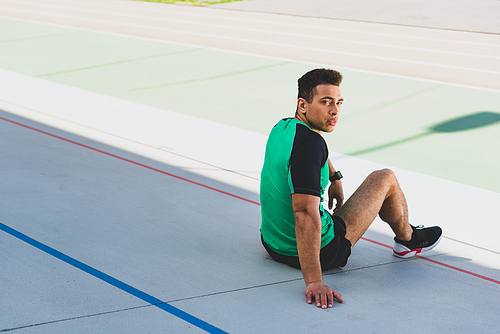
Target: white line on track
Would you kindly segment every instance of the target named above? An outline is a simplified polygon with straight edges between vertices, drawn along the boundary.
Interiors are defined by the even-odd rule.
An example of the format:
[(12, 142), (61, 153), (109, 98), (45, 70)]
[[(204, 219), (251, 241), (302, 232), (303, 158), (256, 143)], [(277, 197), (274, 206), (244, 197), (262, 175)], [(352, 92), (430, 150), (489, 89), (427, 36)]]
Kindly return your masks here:
[[(139, 39), (148, 41), (180, 45), (188, 47), (199, 48), (248, 56), (255, 56), (282, 61), (287, 61), (301, 63), (311, 65), (316, 67), (321, 66), (325, 66), (325, 64), (316, 62), (296, 60), (291, 58), (273, 56), (269, 55), (256, 55), (255, 53), (240, 51), (223, 49), (215, 47), (205, 46), (190, 43), (173, 41), (168, 41), (161, 39), (150, 37), (132, 35), (116, 32), (105, 31), (87, 28), (71, 26), (66, 24), (46, 22), (42, 22), (34, 20), (18, 18), (0, 15), (0, 18), (17, 21), (37, 23), (41, 23), (45, 25), (62, 28), (66, 28), (81, 31), (101, 33), (113, 36), (117, 36), (121, 37)], [(367, 73), (371, 74), (398, 78), (415, 80), (419, 81), (465, 88), (493, 92), (500, 92), (500, 89), (490, 88), (470, 85), (457, 83), (452, 83), (444, 81), (431, 79), (421, 78), (405, 75), (391, 73), (387, 73), (371, 70), (338, 65), (337, 68), (340, 69), (355, 71), (362, 73)]]
[[(219, 39), (222, 39), (257, 44), (274, 46), (311, 51), (345, 55), (382, 60), (404, 63), (446, 68), (485, 73), (492, 74), (500, 74), (500, 71), (495, 71), (468, 67), (443, 64), (428, 62), (381, 56), (371, 55), (363, 53), (350, 52), (310, 47), (294, 44), (279, 43), (252, 39), (198, 32), (187, 31), (178, 29), (159, 27), (154, 27), (145, 25), (130, 23), (84, 17), (72, 15), (51, 13), (43, 13), (48, 16), (92, 22), (96, 22), (136, 28), (174, 33)], [(12, 10), (29, 13), (39, 13), (39, 11), (16, 8)], [(496, 58), (500, 57), (492, 57)]]
[[(408, 50), (421, 51), (435, 53), (448, 54), (483, 58), (500, 59), (500, 56), (442, 50), (436, 49), (381, 43), (325, 36), (315, 36), (307, 34), (286, 32), (284, 31), (272, 31), (264, 29), (251, 28), (247, 27), (239, 27), (235, 25), (209, 23), (200, 21), (194, 22), (190, 20), (161, 17), (154, 17), (143, 15), (120, 13), (115, 12), (111, 13), (100, 10), (86, 9), (78, 8), (78, 12), (83, 12), (97, 14), (104, 14), (121, 18), (134, 18), (160, 22), (165, 22), (185, 24), (189, 24), (192, 26), (211, 27), (235, 30), (246, 32), (253, 32), (264, 33), (301, 38), (315, 39), (325, 41), (333, 41), (354, 44), (366, 45)], [(355, 32), (357, 33), (382, 35), (396, 37), (401, 37), (401, 35), (391, 34), (386, 34), (348, 29), (343, 29), (328, 27), (321, 27), (321, 29), (325, 28), (329, 30)], [(220, 15), (219, 18), (235, 21), (245, 21), (253, 23), (264, 23), (268, 24), (269, 22), (261, 20), (226, 18)], [(500, 45), (485, 43), (479, 43), (467, 41), (453, 41), (460, 43), (467, 44), (486, 45), (500, 48)], [(281, 25), (309, 28), (314, 28), (314, 26), (301, 24), (279, 23)], [(434, 38), (425, 38), (413, 36), (407, 36), (411, 39), (422, 39), (436, 41), (444, 41), (449, 42), (449, 40), (438, 39)], [(50, 5), (42, 5), (49, 8), (68, 9), (68, 6)], [(206, 15), (192, 14), (188, 13), (187, 16), (207, 17)], [(16, 9), (17, 10), (28, 12), (33, 12), (32, 10)], [(120, 21), (111, 21), (105, 20), (119, 25)], [(211, 21), (217, 17), (210, 16)], [(176, 32), (182, 32), (182, 30), (173, 30)], [(55, 13), (45, 13), (53, 15)], [(146, 27), (142, 25), (139, 27)]]
[(89, 0), (85, 1), (65, 0), (0, 0), (1, 16), (87, 29), (95, 31), (160, 40), (172, 43), (201, 46), (212, 49), (318, 64), (325, 66), (393, 75), (496, 90), (500, 89), (500, 36), (467, 32), (451, 31), (429, 28), (403, 27), (374, 23), (262, 13), (224, 9), (169, 5), (136, 1), (112, 0)]
[[(348, 32), (369, 35), (373, 35), (393, 37), (403, 37), (406, 39), (422, 40), (462, 44), (481, 45), (500, 48), (500, 44), (494, 43), (475, 42), (467, 40), (453, 40), (433, 37), (395, 34), (396, 33), (385, 33), (377, 31), (371, 31), (356, 29), (348, 29), (322, 25), (312, 22), (308, 22), (308, 24), (295, 23), (280, 21), (271, 21), (268, 19), (245, 18), (240, 16), (236, 17), (232, 17), (225, 15), (216, 15), (213, 11), (231, 11), (233, 10), (222, 8), (210, 8), (211, 12), (198, 13), (192, 12), (187, 12), (175, 6), (168, 6), (168, 14), (202, 18), (213, 20), (216, 19), (234, 22), (236, 24), (243, 22), (259, 24), (305, 28), (319, 28), (325, 30)], [(130, 14), (91, 9), (77, 8), (72, 5), (67, 5), (68, 1), (61, 5), (53, 5), (42, 3), (36, 1), (16, 0), (3, 0), (2, 2), (9, 2), (15, 4), (35, 4), (39, 6), (56, 9), (62, 9), (99, 14), (102, 14), (133, 18), (142, 18), (154, 21), (158, 20), (166, 22), (188, 22), (191, 24), (202, 24), (188, 20), (174, 20), (163, 17), (157, 18), (151, 16), (160, 13), (157, 9), (149, 9), (149, 7), (131, 7), (135, 12), (139, 11), (149, 14), (145, 15)], [(116, 10), (118, 6), (100, 2), (87, 2), (82, 3), (78, 1), (78, 5), (83, 5), (98, 8), (106, 8)], [(323, 22), (330, 23), (333, 21), (344, 21), (339, 19), (315, 18), (315, 22)], [(130, 1), (122, 1), (119, 6), (132, 5)], [(221, 27), (241, 29), (232, 25), (220, 25)], [(257, 13), (261, 16), (264, 15), (268, 16), (277, 14)], [(207, 26), (216, 26), (218, 25), (203, 24)], [(366, 24), (377, 25), (377, 23), (368, 23)], [(433, 28), (418, 28), (428, 30)], [(461, 33), (469, 33), (467, 32), (458, 32)], [(166, 7), (164, 12), (167, 12)]]

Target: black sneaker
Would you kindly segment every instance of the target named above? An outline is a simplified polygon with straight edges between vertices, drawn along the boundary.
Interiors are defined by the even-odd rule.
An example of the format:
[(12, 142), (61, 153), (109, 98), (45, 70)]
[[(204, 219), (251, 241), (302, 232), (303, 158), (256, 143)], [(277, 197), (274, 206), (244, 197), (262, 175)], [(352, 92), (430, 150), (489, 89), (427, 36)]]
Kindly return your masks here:
[(440, 227), (436, 226), (424, 228), (422, 224), (416, 227), (412, 226), (413, 232), (412, 239), (409, 241), (402, 241), (394, 237), (394, 242), (393, 255), (400, 258), (407, 258), (415, 256), (419, 253), (431, 250), (433, 248), (441, 241), (442, 231)]

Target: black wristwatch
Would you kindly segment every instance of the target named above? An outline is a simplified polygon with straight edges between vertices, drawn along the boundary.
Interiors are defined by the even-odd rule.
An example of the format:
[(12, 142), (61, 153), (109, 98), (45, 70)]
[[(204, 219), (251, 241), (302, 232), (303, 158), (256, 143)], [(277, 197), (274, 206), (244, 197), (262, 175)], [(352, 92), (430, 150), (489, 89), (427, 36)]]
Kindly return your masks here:
[(339, 180), (343, 178), (343, 176), (340, 171), (336, 171), (329, 179), (332, 183), (337, 180)]

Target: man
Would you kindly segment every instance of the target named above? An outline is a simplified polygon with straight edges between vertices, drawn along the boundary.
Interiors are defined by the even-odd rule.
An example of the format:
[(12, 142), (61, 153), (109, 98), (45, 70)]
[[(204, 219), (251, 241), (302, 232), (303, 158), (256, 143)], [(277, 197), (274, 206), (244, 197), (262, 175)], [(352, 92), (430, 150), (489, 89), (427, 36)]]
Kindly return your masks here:
[[(403, 258), (411, 257), (436, 246), (440, 240), (442, 232), (438, 226), (428, 228), (414, 227), (408, 221), (407, 204), (394, 173), (388, 169), (372, 172), (344, 205), (344, 198), (340, 172), (337, 172), (328, 158), (328, 148), (321, 134), (325, 132), (332, 132), (337, 124), (343, 99), (339, 87), (343, 77), (339, 72), (326, 69), (316, 69), (307, 73), (298, 80), (298, 97), (295, 117), (281, 120), (272, 128), (266, 147), (265, 160), (261, 175), (261, 195), (262, 215), (261, 236), (263, 245), (274, 260), (301, 269), (306, 285), (306, 302), (311, 303), (314, 298), (317, 307), (332, 307), (334, 298), (343, 303), (342, 295), (322, 283), (322, 271), (346, 265), (352, 246), (359, 240), (378, 214), (382, 220), (388, 223), (395, 234), (394, 255)], [(329, 209), (333, 208), (334, 198), (336, 203), (332, 215), (322, 207), (323, 195), (328, 183)]]

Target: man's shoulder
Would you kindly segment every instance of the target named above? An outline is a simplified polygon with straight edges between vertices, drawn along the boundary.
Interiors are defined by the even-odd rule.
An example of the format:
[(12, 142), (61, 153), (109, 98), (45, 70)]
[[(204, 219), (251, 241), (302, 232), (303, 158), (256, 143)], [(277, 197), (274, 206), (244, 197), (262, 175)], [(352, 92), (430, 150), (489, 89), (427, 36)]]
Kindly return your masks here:
[(288, 128), (292, 127), (296, 124), (297, 120), (291, 117), (286, 117), (288, 118), (284, 118), (278, 121), (273, 128), (273, 130), (278, 129)]
[(296, 131), (295, 135), (294, 146), (295, 147), (301, 146), (307, 149), (318, 150), (327, 150), (327, 146), (326, 142), (322, 136), (322, 135), (312, 130), (306, 125), (302, 123), (297, 123), (295, 131)]
[(273, 130), (283, 131), (290, 132), (301, 137), (306, 138), (312, 138), (319, 141), (324, 142), (323, 137), (318, 133), (314, 131), (308, 126), (300, 120), (290, 117), (288, 118), (283, 118), (274, 126)]
[(319, 142), (325, 142), (323, 136), (317, 132), (312, 130), (308, 126), (301, 122), (300, 122), (296, 124), (296, 130), (297, 136), (304, 137), (302, 138), (307, 139)]

